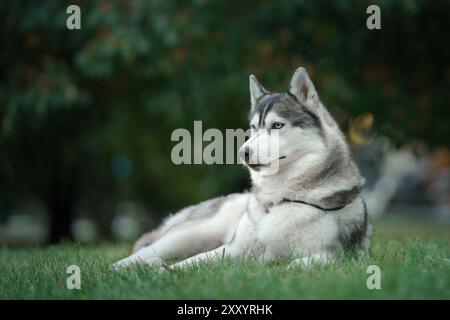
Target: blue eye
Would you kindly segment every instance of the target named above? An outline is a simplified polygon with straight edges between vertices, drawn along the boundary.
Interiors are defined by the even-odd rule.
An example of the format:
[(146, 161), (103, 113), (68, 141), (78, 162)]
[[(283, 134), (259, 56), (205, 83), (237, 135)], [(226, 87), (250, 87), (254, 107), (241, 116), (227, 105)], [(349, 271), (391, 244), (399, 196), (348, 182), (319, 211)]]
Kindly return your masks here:
[(277, 123), (273, 123), (272, 128), (273, 129), (281, 129), (284, 125), (285, 124), (281, 123), (275, 122)]

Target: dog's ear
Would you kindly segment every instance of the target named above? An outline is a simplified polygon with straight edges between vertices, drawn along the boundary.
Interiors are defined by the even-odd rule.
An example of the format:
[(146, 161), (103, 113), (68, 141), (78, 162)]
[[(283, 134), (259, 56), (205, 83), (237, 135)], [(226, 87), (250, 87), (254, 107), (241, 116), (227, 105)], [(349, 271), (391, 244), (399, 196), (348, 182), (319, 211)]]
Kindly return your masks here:
[(327, 110), (320, 102), (319, 97), (313, 84), (307, 72), (304, 67), (299, 67), (295, 72), (291, 80), (289, 92), (296, 97), (299, 102), (303, 104), (312, 112), (325, 121), (328, 125), (333, 127), (337, 125)]
[(261, 99), (264, 95), (269, 94), (269, 90), (268, 92), (259, 82), (256, 77), (253, 74), (249, 76), (249, 85), (250, 89), (251, 105), (252, 110), (254, 109), (259, 99)]
[(319, 105), (319, 98), (314, 86), (305, 68), (299, 67), (295, 72), (291, 80), (289, 92), (295, 96), (298, 100), (301, 103), (309, 106), (314, 107)]

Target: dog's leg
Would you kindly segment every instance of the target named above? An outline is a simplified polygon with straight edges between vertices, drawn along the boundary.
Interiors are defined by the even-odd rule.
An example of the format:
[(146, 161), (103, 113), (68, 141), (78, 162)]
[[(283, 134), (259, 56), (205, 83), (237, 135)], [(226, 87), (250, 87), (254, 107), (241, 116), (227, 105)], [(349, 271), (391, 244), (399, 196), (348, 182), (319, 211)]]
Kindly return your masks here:
[(229, 246), (223, 245), (211, 251), (201, 253), (189, 258), (174, 264), (170, 266), (170, 269), (186, 268), (189, 267), (194, 266), (199, 263), (204, 262), (215, 262), (223, 258), (232, 256), (230, 253)]
[(120, 269), (135, 264), (147, 264), (155, 266), (155, 258), (166, 259), (172, 259), (182, 257), (189, 257), (201, 252), (207, 251), (216, 248), (222, 244), (226, 228), (217, 228), (206, 222), (196, 224), (192, 223), (178, 226), (150, 245), (139, 250), (127, 258), (123, 259), (112, 265), (112, 269)]
[(288, 266), (288, 269), (294, 268), (299, 266), (307, 268), (311, 266), (312, 264), (317, 263), (324, 265), (325, 264), (329, 263), (331, 260), (331, 256), (325, 253), (321, 253), (323, 254), (319, 254), (311, 255), (306, 257), (298, 258), (294, 259)]

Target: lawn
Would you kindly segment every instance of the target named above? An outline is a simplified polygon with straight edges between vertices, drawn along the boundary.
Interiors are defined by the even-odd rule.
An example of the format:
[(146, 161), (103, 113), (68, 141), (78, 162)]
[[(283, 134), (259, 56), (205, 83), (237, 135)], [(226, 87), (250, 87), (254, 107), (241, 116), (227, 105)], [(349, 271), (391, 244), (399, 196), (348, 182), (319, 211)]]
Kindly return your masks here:
[[(450, 225), (429, 223), (411, 220), (385, 219), (374, 224), (376, 232), (370, 255), (361, 257), (343, 257), (332, 263), (324, 266), (317, 265), (306, 269), (287, 269), (287, 262), (272, 263), (267, 265), (259, 265), (254, 262), (235, 262), (225, 261), (217, 265), (201, 265), (194, 269), (160, 273), (144, 267), (138, 267), (122, 272), (113, 272), (108, 268), (111, 263), (126, 255), (128, 245), (112, 245), (82, 246), (75, 244), (66, 244), (42, 248), (22, 248), (16, 249), (5, 247), (0, 248), (0, 299), (323, 299), (432, 299), (450, 299)], [(72, 264), (79, 265), (81, 272), (81, 290), (68, 290), (66, 286), (66, 268)], [(368, 265), (378, 265), (381, 270), (381, 290), (369, 290), (366, 285)]]

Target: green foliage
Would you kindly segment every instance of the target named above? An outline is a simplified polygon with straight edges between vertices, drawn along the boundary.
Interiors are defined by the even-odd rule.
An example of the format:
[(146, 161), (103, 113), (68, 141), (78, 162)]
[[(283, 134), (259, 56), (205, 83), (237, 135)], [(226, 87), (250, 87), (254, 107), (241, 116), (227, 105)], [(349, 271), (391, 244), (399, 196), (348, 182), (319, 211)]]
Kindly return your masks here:
[(144, 201), (151, 209), (161, 212), (218, 194), (241, 189), (246, 186), (246, 171), (236, 166), (174, 166), (170, 160), (170, 134), (176, 127), (192, 128), (194, 120), (203, 120), (205, 127), (230, 128), (245, 127), (248, 108), (248, 74), (255, 73), (268, 88), (286, 90), (291, 73), (301, 64), (308, 69), (324, 102), (345, 128), (351, 118), (369, 112), (374, 115), (376, 132), (390, 136), (398, 144), (420, 138), (432, 145), (446, 144), (450, 137), (448, 122), (450, 71), (449, 66), (450, 48), (447, 34), (450, 8), (450, 1), (378, 1), (382, 11), (382, 30), (368, 31), (365, 26), (367, 1), (264, 1), (256, 3), (244, 1), (194, 1), (190, 3), (171, 0), (139, 1), (78, 1), (82, 11), (82, 30), (70, 31), (65, 27), (66, 7), (71, 3), (64, 1), (5, 1), (0, 4), (1, 51), (0, 116), (0, 207), (6, 208), (27, 193), (47, 198), (51, 184), (72, 193), (78, 206), (99, 210), (103, 203), (129, 199)]

